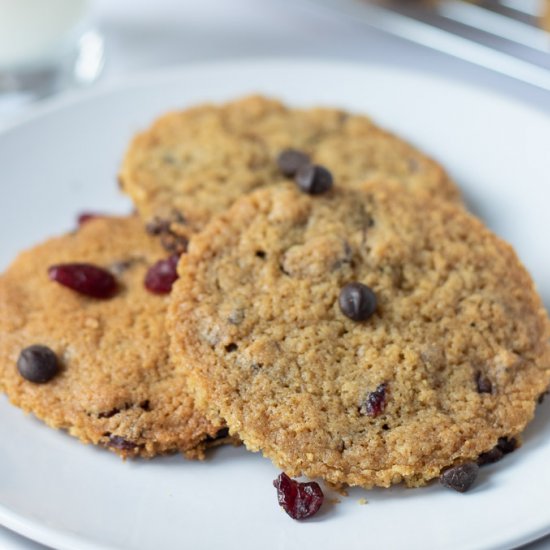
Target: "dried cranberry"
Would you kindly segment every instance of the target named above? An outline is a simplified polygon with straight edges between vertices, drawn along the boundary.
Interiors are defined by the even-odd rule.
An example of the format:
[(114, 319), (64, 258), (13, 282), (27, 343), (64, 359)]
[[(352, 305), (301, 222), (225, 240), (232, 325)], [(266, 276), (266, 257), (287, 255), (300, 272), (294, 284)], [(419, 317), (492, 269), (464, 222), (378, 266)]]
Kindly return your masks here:
[(117, 289), (117, 285), (116, 280), (111, 273), (99, 267), (90, 264), (78, 263), (68, 263), (51, 266), (48, 270), (48, 274), (50, 279), (79, 293), (88, 296), (96, 298), (104, 299), (112, 297)]
[(273, 483), (277, 490), (278, 500), (279, 504), (292, 519), (305, 519), (314, 515), (320, 508), (324, 499), (324, 495), (318, 483), (314, 482), (301, 483), (292, 479), (283, 472), (278, 477)]
[(289, 148), (282, 151), (277, 158), (277, 164), (280, 171), (287, 177), (293, 177), (302, 166), (310, 163), (310, 157), (305, 153), (295, 149)]
[(83, 212), (79, 214), (77, 218), (77, 222), (79, 227), (91, 220), (97, 218), (102, 217), (102, 215), (97, 213), (91, 212)]
[(159, 261), (149, 268), (144, 281), (145, 286), (150, 292), (158, 294), (165, 294), (170, 292), (173, 284), (178, 279), (177, 266), (179, 258), (179, 254), (174, 254), (169, 257)]
[(387, 399), (386, 391), (387, 387), (387, 383), (382, 383), (373, 391), (368, 394), (359, 409), (360, 414), (372, 417), (375, 417), (381, 414), (385, 408)]

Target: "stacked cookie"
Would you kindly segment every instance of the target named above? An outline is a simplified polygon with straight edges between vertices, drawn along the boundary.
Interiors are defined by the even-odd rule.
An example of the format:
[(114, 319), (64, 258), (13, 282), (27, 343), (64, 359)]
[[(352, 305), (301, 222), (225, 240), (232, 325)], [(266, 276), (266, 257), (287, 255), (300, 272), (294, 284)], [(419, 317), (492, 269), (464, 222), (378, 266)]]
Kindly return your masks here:
[(387, 487), (400, 481), (415, 487), (443, 474), (443, 482), (463, 491), (472, 480), (478, 463), (494, 461), (513, 448), (550, 381), (550, 324), (532, 281), (512, 250), (463, 209), (457, 189), (439, 165), (365, 117), (333, 109), (292, 109), (269, 99), (253, 97), (219, 106), (205, 105), (162, 117), (131, 143), (120, 173), (121, 188), (131, 196), (141, 217), (89, 219), (75, 232), (23, 253), (0, 279), (0, 384), (14, 404), (86, 441), (106, 446), (124, 456), (147, 456), (174, 451), (200, 458), (207, 446), (241, 439), (249, 450), (262, 452), (290, 476), (305, 475), (337, 484)]

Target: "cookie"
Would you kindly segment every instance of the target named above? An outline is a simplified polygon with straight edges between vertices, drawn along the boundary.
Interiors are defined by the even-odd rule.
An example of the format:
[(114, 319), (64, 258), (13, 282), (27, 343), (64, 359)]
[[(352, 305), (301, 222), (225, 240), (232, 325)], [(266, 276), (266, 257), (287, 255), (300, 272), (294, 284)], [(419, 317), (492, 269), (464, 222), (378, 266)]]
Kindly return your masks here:
[(205, 105), (167, 114), (156, 121), (151, 128), (135, 137), (126, 153), (119, 176), (121, 187), (132, 199), (142, 217), (153, 224), (170, 222), (185, 223), (191, 232), (201, 228), (213, 215), (226, 209), (242, 195), (284, 177), (278, 169), (276, 160), (283, 149), (294, 148), (307, 154), (313, 162), (326, 166), (333, 173), (336, 183), (341, 186), (354, 186), (366, 179), (382, 175), (391, 176), (408, 188), (458, 201), (459, 192), (442, 167), (402, 140), (376, 126), (369, 118), (334, 109), (293, 109), (273, 100), (255, 96), (220, 105)]
[[(0, 389), (5, 392), (13, 404), (34, 415), (52, 427), (63, 429), (87, 443), (103, 445), (123, 456), (151, 456), (179, 450), (191, 457), (202, 457), (205, 446), (215, 439), (218, 432), (223, 436), (223, 425), (209, 422), (195, 409), (194, 402), (187, 389), (185, 376), (174, 373), (168, 352), (168, 337), (164, 326), (168, 296), (156, 295), (144, 289), (144, 279), (149, 267), (166, 254), (158, 242), (144, 232), (141, 220), (133, 217), (96, 219), (87, 222), (76, 232), (52, 239), (20, 255), (0, 279)], [(47, 270), (53, 263), (84, 262), (109, 270), (117, 280), (114, 294), (109, 300), (87, 297), (49, 279)], [(56, 355), (60, 370), (46, 383), (32, 382), (22, 376), (17, 367), (29, 378), (37, 374), (31, 351), (20, 357), (21, 351), (35, 345), (47, 346)]]
[(334, 188), (324, 195), (308, 196), (289, 183), (266, 188), (242, 198), (192, 240), (189, 251), (179, 264), (180, 277), (172, 292), (168, 316), (172, 350), (178, 369), (190, 374), (190, 383), (200, 404), (214, 421), (223, 418), (251, 451), (260, 451), (288, 474), (323, 478), (331, 483), (383, 488), (402, 481), (416, 487), (439, 475), (446, 466), (462, 464), (517, 436), (533, 417), (536, 400), (550, 382), (549, 322), (533, 283), (512, 249), (456, 204), (412, 193), (396, 183), (372, 182), (353, 189)]

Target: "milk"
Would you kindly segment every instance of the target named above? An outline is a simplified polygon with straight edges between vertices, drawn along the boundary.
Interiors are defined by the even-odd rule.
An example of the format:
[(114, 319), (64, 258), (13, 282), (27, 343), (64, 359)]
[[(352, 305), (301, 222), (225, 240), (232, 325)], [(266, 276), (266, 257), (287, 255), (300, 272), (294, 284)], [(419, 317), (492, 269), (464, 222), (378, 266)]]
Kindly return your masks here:
[(90, 6), (90, 0), (0, 0), (0, 69), (30, 68), (54, 62), (75, 45), (84, 29), (86, 24)]

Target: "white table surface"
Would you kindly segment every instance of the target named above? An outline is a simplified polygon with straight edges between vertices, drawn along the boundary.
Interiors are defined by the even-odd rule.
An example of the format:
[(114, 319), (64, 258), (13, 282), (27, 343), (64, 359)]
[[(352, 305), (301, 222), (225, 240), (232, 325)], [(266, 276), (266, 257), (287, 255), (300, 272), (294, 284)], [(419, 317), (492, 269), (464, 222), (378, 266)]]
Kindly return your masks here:
[[(99, 25), (106, 39), (106, 67), (100, 81), (105, 82), (136, 72), (200, 61), (273, 56), (331, 58), (413, 69), (468, 83), (473, 83), (527, 103), (550, 115), (550, 94), (538, 89), (378, 31), (338, 13), (315, 7), (314, 0), (194, 0), (94, 0)], [(0, 527), (0, 549), (5, 550), (45, 550), (45, 546), (31, 542)], [(550, 536), (526, 547), (530, 550), (550, 549)]]

